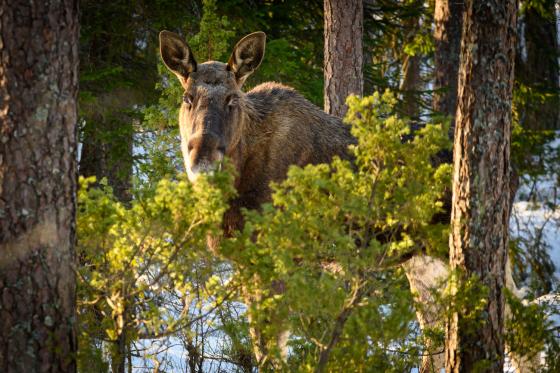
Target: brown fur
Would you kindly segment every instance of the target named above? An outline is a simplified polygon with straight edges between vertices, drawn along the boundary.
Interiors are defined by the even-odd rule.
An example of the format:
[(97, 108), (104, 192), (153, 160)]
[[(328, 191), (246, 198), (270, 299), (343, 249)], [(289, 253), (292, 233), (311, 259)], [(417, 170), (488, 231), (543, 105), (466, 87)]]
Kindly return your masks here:
[[(270, 181), (283, 181), (290, 165), (300, 166), (328, 162), (336, 155), (346, 158), (348, 145), (354, 141), (347, 126), (338, 118), (328, 115), (291, 88), (275, 82), (264, 83), (245, 93), (240, 89), (246, 78), (261, 62), (256, 60), (264, 55), (264, 34), (256, 33), (243, 38), (235, 47), (228, 64), (212, 61), (197, 65), (189, 48), (178, 36), (162, 31), (161, 41), (162, 57), (170, 69), (176, 73), (192, 103), (181, 105), (180, 123), (183, 151), (187, 168), (202, 163), (206, 166), (211, 162), (220, 161), (223, 155), (231, 159), (237, 170), (236, 188), (239, 196), (232, 204), (232, 208), (226, 214), (224, 223), (227, 231), (240, 228), (242, 224), (240, 208), (256, 209), (271, 198)], [(241, 62), (236, 64), (236, 56)]]

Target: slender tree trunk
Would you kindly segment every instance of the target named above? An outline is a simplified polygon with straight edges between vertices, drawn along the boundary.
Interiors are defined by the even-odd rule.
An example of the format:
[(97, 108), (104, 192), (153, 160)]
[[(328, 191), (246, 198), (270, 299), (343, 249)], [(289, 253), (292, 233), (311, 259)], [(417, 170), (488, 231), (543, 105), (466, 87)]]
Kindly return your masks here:
[[(451, 123), (449, 135), (453, 139), (454, 123), (454, 117), (457, 105), (457, 87), (464, 3), (445, 0), (436, 0), (434, 18), (435, 26), (434, 30), (435, 50), (434, 56), (435, 68), (434, 94), (432, 105), (434, 111), (441, 113), (451, 118)], [(433, 292), (440, 289), (429, 287), (438, 281), (427, 281), (426, 276), (431, 273), (436, 277), (443, 278), (448, 274), (448, 268), (436, 258), (420, 257), (415, 257), (403, 266), (407, 275), (411, 288), (416, 295), (417, 303), (422, 306), (417, 312), (417, 317), (422, 330), (429, 328), (441, 328), (444, 324), (440, 309), (433, 298)], [(434, 371), (438, 371), (445, 366), (445, 360), (444, 345), (428, 340), (420, 369), (420, 373), (428, 373)], [(452, 163), (452, 153), (446, 150), (439, 153), (437, 159), (437, 163)], [(450, 209), (451, 190), (445, 204)], [(448, 219), (447, 213), (444, 218)]]
[(125, 363), (127, 355), (128, 346), (127, 341), (126, 329), (123, 328), (121, 332), (113, 343), (111, 361), (111, 368), (113, 373), (125, 373)]
[(0, 2), (0, 372), (72, 372), (76, 370), (75, 295), (74, 257), (76, 173), (76, 105), (78, 82), (78, 3), (72, 0), (54, 2), (15, 0)]
[[(97, 180), (107, 178), (108, 183), (113, 189), (115, 197), (122, 202), (128, 202), (132, 199), (130, 191), (132, 178), (133, 134), (132, 119), (125, 114), (115, 115), (112, 121), (99, 115), (94, 115), (86, 119), (86, 124), (82, 134), (82, 148), (79, 173), (84, 176), (96, 176)], [(129, 110), (126, 108), (119, 108), (123, 111)], [(105, 97), (111, 97), (108, 93)]]
[(324, 108), (326, 112), (334, 116), (343, 117), (347, 110), (345, 103), (346, 97), (352, 94), (363, 95), (363, 5), (361, 0), (324, 0), (324, 34), (325, 38), (324, 65)]
[[(422, 83), (421, 78), (421, 64), (422, 56), (418, 54), (414, 55), (409, 55), (405, 53), (402, 68), (402, 80), (399, 88), (402, 92), (403, 96), (403, 114), (408, 117), (414, 120), (418, 119), (420, 110), (419, 99), (419, 91), (421, 88)], [(404, 23), (405, 30), (407, 30), (407, 44), (413, 41), (420, 28), (420, 15), (407, 18)], [(413, 4), (420, 10), (422, 6), (421, 2), (417, 1)]]
[(447, 327), (446, 352), (446, 372), (471, 372), (481, 369), (490, 372), (503, 372), (504, 352), (504, 340), (503, 335), (505, 306), (504, 295), (507, 253), (510, 193), (510, 172), (509, 155), (511, 128), (511, 107), (515, 51), (514, 45), (517, 2), (513, 0), (480, 2), (468, 0), (464, 19), (454, 149), (453, 193), (450, 244), (450, 265), (452, 270), (457, 272), (459, 280), (454, 285), (453, 292), (460, 292), (465, 280), (474, 277), (487, 289), (487, 297), (482, 312), (477, 313), (474, 321), (465, 316), (466, 310), (455, 311)]
[(415, 120), (419, 117), (419, 105), (418, 98), (419, 100), (418, 92), (421, 87), (421, 76), (420, 71), (421, 57), (418, 55), (412, 56), (406, 55), (403, 65), (403, 79), (399, 89), (403, 92), (403, 111), (404, 115)]
[(457, 107), (457, 89), (459, 62), (461, 43), (462, 25), (464, 9), (464, 2), (460, 1), (442, 0), (436, 0), (434, 17), (435, 25), (434, 33), (435, 49), (434, 57), (435, 69), (435, 77), (434, 88), (436, 91), (433, 97), (432, 107), (434, 111), (439, 112), (452, 118), (450, 132), (450, 138), (453, 138), (455, 121), (454, 118)]

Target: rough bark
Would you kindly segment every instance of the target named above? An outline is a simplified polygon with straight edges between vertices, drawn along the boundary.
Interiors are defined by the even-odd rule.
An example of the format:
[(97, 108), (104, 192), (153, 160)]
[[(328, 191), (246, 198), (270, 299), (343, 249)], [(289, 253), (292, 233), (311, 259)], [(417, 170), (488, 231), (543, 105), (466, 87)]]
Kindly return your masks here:
[(324, 0), (324, 43), (325, 47), (324, 56), (324, 110), (333, 116), (343, 117), (347, 110), (345, 103), (346, 97), (352, 94), (363, 95), (363, 5), (361, 0)]
[(76, 169), (76, 105), (78, 82), (78, 3), (74, 0), (52, 2), (16, 0), (9, 1), (3, 0), (0, 4), (0, 372), (71, 372), (76, 370), (75, 301), (75, 276), (72, 268), (74, 260)]
[(510, 167), (509, 160), (511, 128), (511, 107), (515, 51), (514, 46), (517, 3), (513, 0), (480, 2), (469, 0), (466, 4), (461, 51), (461, 56), (454, 150), (453, 193), (450, 244), (450, 267), (460, 276), (452, 291), (459, 291), (464, 280), (473, 276), (487, 289), (487, 302), (474, 321), (465, 317), (465, 312), (456, 311), (447, 325), (446, 352), (446, 372), (471, 372), (481, 368), (491, 372), (502, 372), (504, 360), (504, 341), (503, 334), (505, 311), (504, 291), (506, 271), (510, 194)]
[(558, 58), (560, 53), (557, 36), (555, 9), (555, 0), (548, 0), (543, 3), (543, 8), (548, 12), (549, 16), (544, 18), (535, 8), (528, 8), (519, 21), (519, 30), (523, 40), (518, 43), (515, 72), (515, 76), (518, 84), (522, 84), (536, 93), (547, 95), (543, 101), (532, 97), (527, 97), (522, 101), (517, 103), (521, 125), (525, 128), (534, 130), (549, 129), (560, 129), (560, 102), (559, 69)]

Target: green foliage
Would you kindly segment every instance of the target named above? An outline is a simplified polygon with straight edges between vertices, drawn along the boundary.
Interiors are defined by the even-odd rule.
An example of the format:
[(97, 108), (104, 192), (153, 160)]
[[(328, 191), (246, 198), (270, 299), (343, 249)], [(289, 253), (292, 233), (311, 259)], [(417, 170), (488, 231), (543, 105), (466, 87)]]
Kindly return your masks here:
[[(345, 367), (350, 350), (354, 353), (356, 367), (363, 369), (376, 359), (388, 354), (382, 350), (398, 341), (404, 344), (412, 317), (410, 294), (403, 281), (402, 273), (388, 270), (402, 255), (422, 248), (436, 252), (446, 247), (447, 227), (429, 225), (432, 216), (441, 210), (440, 200), (449, 181), (450, 168), (447, 164), (434, 169), (429, 158), (449, 144), (446, 129), (439, 125), (429, 125), (421, 129), (411, 141), (401, 140), (410, 132), (407, 122), (393, 115), (395, 100), (393, 95), (387, 92), (362, 99), (350, 98), (347, 119), (359, 143), (352, 150), (356, 157), (356, 165), (337, 159), (332, 164), (310, 165), (303, 168), (292, 167), (285, 182), (273, 186), (273, 202), (263, 206), (262, 211), (246, 211), (245, 230), (237, 236), (222, 243), (221, 254), (231, 261), (236, 271), (234, 278), (244, 290), (253, 326), (262, 331), (271, 360), (280, 362), (275, 336), (287, 326), (295, 335), (290, 347), (302, 354), (290, 369), (310, 370), (330, 343), (336, 345), (338, 333), (352, 339), (331, 351), (334, 366)], [(380, 333), (373, 325), (390, 326)], [(300, 367), (301, 358), (308, 364)], [(344, 315), (350, 315), (343, 323)], [(361, 339), (364, 344), (355, 343)]]
[(520, 300), (509, 292), (506, 292), (506, 299), (512, 315), (507, 320), (508, 325), (506, 329), (506, 340), (508, 348), (512, 351), (523, 355), (528, 359), (532, 359), (544, 349), (546, 340), (550, 338), (550, 323), (547, 319), (544, 307), (537, 304), (530, 304), (526, 305)]
[(412, 101), (417, 108), (431, 114), (431, 94), (424, 83), (431, 78), (422, 72), (433, 71), (433, 58), (434, 42), (432, 33), (434, 2), (389, 0), (382, 0), (373, 2), (364, 1), (364, 91), (366, 95), (378, 91), (382, 91), (388, 88), (397, 91), (401, 86), (403, 79), (405, 62), (412, 56), (417, 56), (421, 66), (418, 78), (419, 85), (412, 91), (404, 91), (396, 110), (402, 110), (401, 106), (408, 106)]
[(517, 194), (518, 199), (531, 202), (530, 208), (543, 210), (543, 216), (548, 216), (541, 225), (533, 222), (531, 227), (525, 225), (514, 213), (511, 225), (515, 231), (510, 240), (510, 256), (514, 270), (513, 274), (517, 284), (523, 284), (528, 287), (534, 297), (551, 292), (557, 285), (554, 274), (555, 269), (548, 253), (549, 248), (543, 236), (546, 225), (555, 223), (550, 219), (557, 207), (555, 187), (558, 181), (556, 175), (560, 175), (560, 149), (550, 146), (559, 136), (555, 131), (529, 128), (522, 120), (523, 112), (529, 105), (533, 105), (534, 109), (546, 103), (551, 97), (518, 82), (514, 91), (513, 104), (513, 118), (511, 148), (511, 159), (515, 172), (514, 176), (519, 178), (520, 189)]
[(523, 14), (528, 11), (533, 10), (537, 12), (540, 16), (546, 19), (554, 20), (555, 17), (554, 12), (554, 8), (555, 0), (527, 0), (520, 3), (520, 13)]
[(432, 54), (434, 50), (433, 38), (429, 30), (422, 29), (423, 32), (417, 33), (414, 37), (412, 41), (404, 46), (404, 52), (408, 55), (412, 56), (421, 55), (419, 56)]
[(481, 324), (486, 322), (487, 314), (485, 311), (488, 303), (488, 288), (483, 284), (478, 276), (474, 275), (467, 277), (460, 269), (450, 274), (447, 288), (440, 302), (447, 306), (446, 317), (449, 320), (455, 312), (460, 315), (460, 327), (468, 333), (471, 333), (479, 329)]
[[(447, 228), (442, 225), (429, 225), (432, 216), (441, 211), (440, 199), (449, 180), (450, 167), (446, 165), (433, 168), (430, 158), (448, 144), (445, 128), (440, 125), (427, 125), (410, 140), (403, 140), (410, 132), (408, 123), (394, 115), (395, 97), (388, 92), (361, 99), (350, 98), (347, 120), (359, 142), (352, 148), (356, 165), (337, 159), (330, 164), (291, 168), (287, 180), (274, 186), (273, 202), (263, 206), (262, 211), (246, 211), (245, 229), (222, 243), (213, 260), (206, 247), (207, 234), (218, 235), (221, 218), (233, 193), (231, 176), (221, 173), (192, 185), (182, 178), (177, 181), (161, 180), (154, 189), (139, 193), (128, 207), (112, 198), (110, 187), (88, 188), (92, 180), (81, 180), (78, 226), (80, 269), (80, 319), (82, 340), (92, 337), (113, 345), (124, 336), (129, 343), (175, 332), (189, 326), (191, 309), (210, 309), (223, 314), (225, 301), (235, 293), (246, 306), (249, 323), (242, 319), (236, 322), (226, 314), (219, 325), (231, 341), (229, 355), (247, 355), (248, 329), (260, 330), (267, 357), (261, 365), (295, 371), (309, 371), (315, 368), (321, 355), (328, 354), (329, 369), (342, 372), (350, 366), (359, 371), (396, 371), (413, 366), (416, 362), (419, 345), (409, 339), (414, 316), (411, 297), (402, 270), (391, 269), (401, 255), (420, 249), (437, 252), (446, 246)], [(286, 364), (281, 361), (277, 335), (287, 327), (291, 331), (290, 346), (293, 352)], [(171, 312), (165, 305), (166, 293), (185, 296), (183, 312)], [(193, 303), (187, 300), (193, 289), (193, 281), (204, 284), (205, 294), (203, 300)], [(89, 360), (98, 353), (96, 343), (84, 343), (82, 357)], [(224, 263), (228, 263), (225, 277), (217, 274)]]
[[(227, 206), (226, 201), (233, 193), (231, 176), (225, 173), (219, 173), (194, 185), (183, 178), (174, 182), (165, 179), (159, 182), (155, 190), (141, 199), (136, 199), (127, 207), (115, 200), (110, 189), (103, 180), (100, 188), (89, 188), (94, 179), (80, 179), (80, 185), (77, 226), (78, 242), (77, 252), (81, 263), (79, 270), (78, 303), (81, 345), (81, 359), (85, 359), (88, 365), (99, 356), (97, 344), (88, 342), (93, 338), (115, 345), (122, 337), (128, 342), (144, 338), (153, 338), (178, 331), (190, 322), (188, 308), (177, 311), (165, 305), (166, 294), (173, 293), (181, 295), (183, 307), (189, 307), (195, 271), (197, 280), (207, 281), (207, 287), (213, 287), (212, 271), (200, 277), (200, 268), (196, 265), (209, 256), (206, 246), (206, 236), (218, 234), (222, 216)], [(219, 294), (213, 292), (212, 302), (220, 303)]]
[(200, 29), (198, 33), (189, 40), (189, 44), (193, 50), (195, 57), (199, 63), (209, 60), (216, 60), (221, 61), (225, 60), (230, 56), (226, 54), (230, 47), (229, 42), (234, 33), (233, 31), (229, 30), (230, 24), (226, 16), (220, 18), (217, 14), (216, 0), (203, 0), (203, 15), (200, 24)]
[[(117, 202), (106, 182), (93, 189), (87, 180), (80, 191), (78, 224), (80, 349), (78, 360), (81, 371), (107, 371), (118, 341), (123, 339), (133, 352), (138, 341), (165, 336), (182, 339), (191, 351), (203, 352), (210, 343), (204, 328), (221, 344), (216, 358), (236, 365), (230, 370), (255, 368), (253, 350), (260, 342), (251, 336), (251, 328), (261, 330), (266, 357), (261, 367), (287, 371), (313, 371), (322, 355), (328, 354), (328, 371), (405, 372), (418, 365), (419, 355), (443, 337), (439, 328), (418, 333), (414, 318), (413, 300), (403, 271), (393, 266), (401, 255), (423, 249), (434, 255), (447, 256), (448, 229), (442, 224), (430, 224), (432, 217), (440, 211), (443, 189), (450, 184), (450, 165), (434, 168), (431, 161), (440, 149), (449, 147), (445, 126), (427, 125), (411, 137), (410, 123), (398, 117), (399, 101), (389, 93), (349, 101), (350, 109), (347, 120), (359, 142), (354, 149), (355, 163), (336, 160), (331, 164), (291, 169), (287, 181), (274, 187), (274, 200), (260, 211), (247, 211), (245, 231), (223, 241), (218, 251), (210, 253), (205, 245), (208, 231), (219, 236), (221, 216), (232, 193), (230, 176), (220, 173), (193, 186), (182, 177), (177, 120), (183, 88), (158, 60), (157, 32), (165, 28), (182, 34), (192, 47), (199, 64), (211, 58), (225, 62), (237, 38), (260, 29), (268, 34), (264, 63), (246, 83), (245, 90), (263, 81), (276, 80), (294, 87), (319, 106), (323, 101), (323, 27), (322, 0), (307, 1), (304, 12), (299, 0), (253, 2), (204, 0), (181, 3), (170, 1), (82, 1), (80, 92), (81, 139), (104, 145), (98, 151), (113, 164), (132, 157), (135, 177), (130, 205)], [(431, 71), (433, 44), (431, 33), (433, 2), (384, 0), (364, 3), (366, 32), (364, 43), (366, 93), (399, 87), (405, 55), (420, 56), (425, 79)], [(559, 157), (544, 145), (552, 138), (550, 133), (531, 131), (518, 125), (513, 130), (512, 156), (518, 172), (536, 181), (544, 174), (556, 172)], [(522, 331), (511, 342), (523, 349), (526, 337), (540, 347), (543, 327), (540, 309), (514, 304), (511, 327)], [(529, 265), (534, 280), (528, 281), (536, 294), (544, 290), (552, 267), (531, 261), (542, 253), (528, 251), (520, 244), (517, 277), (523, 280)], [(477, 323), (484, 290), (473, 280), (455, 294), (439, 300), (448, 310), (475, 305), (472, 317)], [(517, 124), (525, 107), (537, 109), (555, 95), (519, 83), (515, 93)], [(288, 362), (282, 362), (276, 336), (285, 328), (291, 329)], [(552, 372), (559, 348), (556, 340), (549, 337), (547, 345)], [(541, 13), (548, 1), (523, 2)], [(431, 115), (428, 101), (417, 100), (423, 114)], [(132, 137), (136, 148), (133, 158), (129, 147)], [(530, 337), (531, 328), (539, 332)]]

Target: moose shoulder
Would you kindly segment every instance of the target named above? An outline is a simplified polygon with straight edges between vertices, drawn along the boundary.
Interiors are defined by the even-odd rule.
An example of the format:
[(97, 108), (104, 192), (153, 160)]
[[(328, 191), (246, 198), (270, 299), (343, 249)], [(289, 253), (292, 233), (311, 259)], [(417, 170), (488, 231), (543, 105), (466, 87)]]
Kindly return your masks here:
[(240, 208), (256, 209), (271, 198), (270, 182), (285, 179), (289, 166), (330, 162), (333, 156), (348, 157), (348, 145), (355, 142), (348, 129), (339, 118), (328, 115), (291, 88), (275, 82), (264, 83), (245, 93), (241, 89), (247, 77), (258, 68), (264, 56), (266, 36), (261, 31), (243, 37), (236, 45), (227, 63), (212, 61), (197, 63), (188, 44), (177, 34), (163, 30), (160, 34), (160, 52), (165, 65), (177, 76), (185, 91), (179, 117), (182, 153), (189, 179), (194, 182), (200, 173), (210, 172), (217, 167), (226, 155), (233, 163), (237, 172), (235, 186), (239, 194), (224, 218), (226, 232), (240, 228), (242, 224)]

